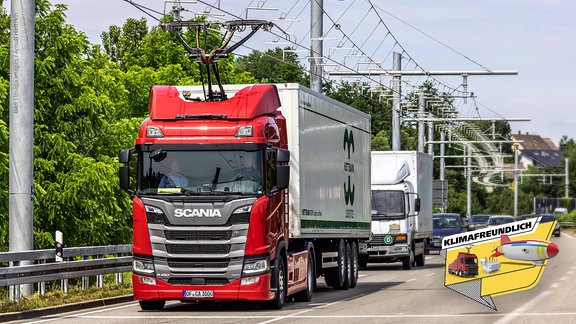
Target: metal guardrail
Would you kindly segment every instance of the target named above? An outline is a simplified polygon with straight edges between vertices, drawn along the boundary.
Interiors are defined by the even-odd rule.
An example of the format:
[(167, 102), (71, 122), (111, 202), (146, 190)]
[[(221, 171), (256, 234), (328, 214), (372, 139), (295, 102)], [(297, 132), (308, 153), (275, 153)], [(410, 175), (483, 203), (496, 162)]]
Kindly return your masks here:
[[(83, 278), (83, 287), (88, 285), (87, 277), (97, 276), (97, 286), (102, 287), (102, 276), (106, 274), (117, 273), (117, 282), (121, 281), (121, 273), (132, 271), (132, 258), (131, 254), (132, 248), (131, 244), (125, 245), (80, 247), (62, 248), (62, 261), (57, 261), (57, 252), (53, 249), (13, 252), (0, 252), (0, 263), (8, 263), (8, 266), (0, 266), (0, 286), (15, 286), (25, 284), (39, 283), (39, 292), (43, 294), (44, 281), (64, 280), (66, 285), (63, 290), (67, 291), (67, 279), (76, 278)], [(115, 255), (108, 258), (107, 255)]]
[(576, 223), (574, 222), (560, 222), (561, 227), (576, 227)]

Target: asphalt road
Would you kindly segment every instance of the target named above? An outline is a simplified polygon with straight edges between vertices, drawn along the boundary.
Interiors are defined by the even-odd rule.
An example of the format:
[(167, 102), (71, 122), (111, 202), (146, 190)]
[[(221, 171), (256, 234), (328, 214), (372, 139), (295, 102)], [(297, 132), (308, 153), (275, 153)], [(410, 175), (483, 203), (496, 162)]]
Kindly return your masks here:
[(401, 269), (401, 264), (370, 264), (367, 270), (361, 270), (358, 287), (344, 291), (337, 291), (325, 286), (321, 278), (311, 303), (288, 302), (282, 310), (273, 311), (260, 308), (258, 304), (197, 304), (169, 302), (162, 312), (143, 312), (136, 301), (85, 310), (18, 321), (12, 323), (140, 323), (269, 323), (398, 323), (402, 322), (419, 323), (576, 323), (576, 235), (563, 233), (561, 237), (550, 239), (559, 246), (560, 252), (554, 259), (550, 260), (538, 285), (532, 289), (493, 298), (497, 307), (495, 311), (449, 289), (444, 286), (444, 260), (437, 254), (427, 256), (425, 267), (406, 271)]

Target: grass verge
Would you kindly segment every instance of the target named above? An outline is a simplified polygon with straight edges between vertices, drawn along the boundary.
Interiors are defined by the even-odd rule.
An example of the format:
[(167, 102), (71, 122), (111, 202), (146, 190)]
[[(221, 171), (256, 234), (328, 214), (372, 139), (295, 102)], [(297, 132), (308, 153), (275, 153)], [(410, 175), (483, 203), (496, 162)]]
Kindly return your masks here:
[(21, 298), (21, 300), (17, 302), (10, 301), (7, 296), (3, 296), (0, 300), (0, 313), (19, 312), (63, 305), (114, 297), (124, 296), (133, 294), (131, 282), (125, 282), (120, 284), (108, 284), (101, 288), (93, 287), (83, 290), (79, 287), (75, 286), (70, 286), (68, 293), (65, 293), (60, 290), (56, 290), (48, 292), (42, 296), (37, 293), (30, 296)]

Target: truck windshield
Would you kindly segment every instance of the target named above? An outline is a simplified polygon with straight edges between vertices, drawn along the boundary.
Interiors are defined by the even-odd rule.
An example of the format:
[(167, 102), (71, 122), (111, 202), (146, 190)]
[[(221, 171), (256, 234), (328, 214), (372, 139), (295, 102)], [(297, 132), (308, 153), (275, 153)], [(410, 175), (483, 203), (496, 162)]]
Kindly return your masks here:
[(151, 152), (140, 152), (138, 160), (138, 192), (146, 194), (208, 194), (212, 193), (225, 194), (262, 194), (264, 186), (263, 181), (263, 151), (176, 151), (156, 150)]
[(372, 190), (372, 220), (385, 219), (401, 219), (405, 217), (405, 212), (404, 193), (401, 191), (390, 191)]

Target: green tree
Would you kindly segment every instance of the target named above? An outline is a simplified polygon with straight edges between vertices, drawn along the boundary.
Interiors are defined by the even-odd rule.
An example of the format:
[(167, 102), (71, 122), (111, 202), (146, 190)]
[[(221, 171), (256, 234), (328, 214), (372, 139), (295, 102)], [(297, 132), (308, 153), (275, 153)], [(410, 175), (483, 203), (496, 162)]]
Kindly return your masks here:
[(289, 48), (283, 49), (277, 47), (274, 49), (270, 49), (264, 52), (256, 50), (253, 51), (245, 57), (238, 57), (234, 62), (234, 70), (238, 73), (245, 72), (249, 72), (252, 78), (258, 83), (297, 83), (305, 85), (309, 84), (308, 78), (298, 60), (298, 56), (293, 51), (289, 51)]
[[(100, 49), (91, 45), (85, 34), (77, 31), (65, 21), (66, 5), (51, 6), (47, 0), (37, 0), (36, 5), (35, 43), (34, 158), (34, 243), (36, 248), (52, 247), (54, 231), (59, 230), (64, 232), (68, 246), (128, 243), (130, 238), (129, 199), (118, 187), (116, 155), (118, 151), (111, 151), (102, 145), (113, 148), (113, 141), (109, 139), (110, 129), (115, 129), (117, 134), (133, 140), (135, 134), (121, 133), (113, 127), (119, 122), (117, 110), (124, 109), (127, 102), (126, 93), (117, 82), (124, 77), (122, 71), (102, 55)], [(7, 173), (7, 134), (5, 127), (8, 113), (2, 108), (0, 127), (0, 173)], [(0, 99), (3, 103), (2, 107), (7, 107), (4, 89), (7, 84), (4, 78), (8, 73), (8, 64), (0, 64)], [(4, 37), (9, 28), (9, 18), (2, 12), (0, 37)], [(0, 205), (0, 215), (3, 226), (7, 223), (7, 206)], [(7, 175), (0, 180), (2, 185), (1, 196), (7, 197)], [(0, 249), (7, 248), (6, 231), (1, 230)], [(0, 62), (8, 62), (9, 51), (2, 46)], [(9, 42), (4, 43), (9, 49)]]

